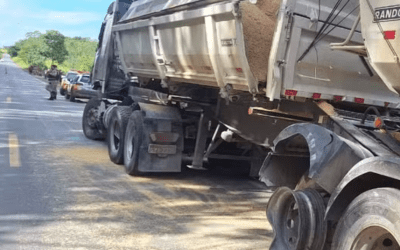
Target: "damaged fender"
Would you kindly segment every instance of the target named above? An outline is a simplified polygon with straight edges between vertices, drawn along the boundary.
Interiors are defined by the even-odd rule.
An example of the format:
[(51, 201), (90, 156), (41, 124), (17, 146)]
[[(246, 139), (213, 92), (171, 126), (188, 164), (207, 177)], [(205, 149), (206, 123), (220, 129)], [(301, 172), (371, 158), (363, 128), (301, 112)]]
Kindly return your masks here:
[(337, 220), (352, 200), (362, 193), (371, 189), (382, 187), (400, 187), (400, 158), (385, 156), (383, 157), (374, 157), (363, 160), (358, 163), (349, 171), (336, 188), (332, 194), (328, 203), (325, 215), (326, 220)]
[(298, 123), (290, 126), (283, 130), (274, 141), (273, 151), (269, 154), (264, 162), (259, 174), (260, 180), (270, 187), (276, 187), (285, 186), (294, 189), (302, 176), (304, 175), (313, 180), (328, 193), (332, 193), (342, 179), (351, 168), (360, 161), (370, 157), (374, 157), (372, 153), (363, 147), (337, 135), (331, 131), (323, 127), (313, 124)]

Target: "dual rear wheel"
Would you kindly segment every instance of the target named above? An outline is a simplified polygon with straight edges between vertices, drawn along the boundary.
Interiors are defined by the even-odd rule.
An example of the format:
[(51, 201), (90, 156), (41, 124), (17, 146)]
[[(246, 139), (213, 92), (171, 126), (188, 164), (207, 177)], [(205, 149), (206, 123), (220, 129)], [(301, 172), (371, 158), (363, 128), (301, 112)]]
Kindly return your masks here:
[(118, 106), (111, 111), (108, 127), (107, 138), (108, 150), (111, 161), (117, 164), (123, 164), (124, 141), (127, 123), (132, 112), (132, 107), (128, 106)]
[(124, 164), (127, 173), (131, 175), (139, 175), (138, 167), (139, 149), (142, 140), (143, 116), (142, 112), (136, 107), (132, 108), (131, 106), (120, 106), (113, 109), (110, 118), (108, 126), (107, 141), (110, 160), (117, 164)]
[(124, 164), (127, 173), (131, 175), (140, 175), (138, 168), (139, 150), (143, 136), (143, 114), (138, 105), (128, 106), (118, 106), (112, 109), (108, 119), (107, 120), (107, 134), (104, 130), (104, 126), (99, 121), (99, 108), (102, 100), (95, 98), (91, 98), (85, 107), (82, 122), (83, 131), (85, 136), (89, 139), (96, 140), (107, 140), (108, 150), (111, 161), (117, 164)]

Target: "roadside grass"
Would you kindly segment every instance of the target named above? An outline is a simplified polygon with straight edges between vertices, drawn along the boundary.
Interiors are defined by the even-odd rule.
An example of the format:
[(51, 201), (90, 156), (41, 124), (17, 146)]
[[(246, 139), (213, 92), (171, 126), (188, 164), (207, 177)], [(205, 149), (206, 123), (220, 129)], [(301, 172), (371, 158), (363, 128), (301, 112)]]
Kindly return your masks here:
[(21, 58), (17, 57), (13, 57), (12, 60), (19, 66), (23, 69), (28, 69), (30, 65), (29, 65), (22, 60)]
[[(24, 61), (24, 60), (18, 57), (11, 57), (12, 61), (17, 64), (20, 68), (26, 70), (28, 69), (30, 65), (25, 62)], [(56, 66), (57, 64), (58, 69), (62, 71), (63, 74), (66, 74), (69, 70), (70, 72), (70, 68), (64, 65), (59, 65), (58, 63), (54, 63)], [(45, 66), (47, 69), (51, 67), (51, 60), (46, 60), (45, 62)]]
[[(21, 58), (17, 57), (12, 57), (12, 60), (23, 69), (28, 69), (30, 65), (23, 61)], [(64, 74), (70, 70), (70, 68), (62, 64), (60, 66), (58, 63), (54, 63), (56, 66), (57, 64), (58, 69), (62, 71)], [(48, 70), (50, 68), (52, 64), (51, 65), (51, 60), (46, 60), (45, 62), (45, 66)]]

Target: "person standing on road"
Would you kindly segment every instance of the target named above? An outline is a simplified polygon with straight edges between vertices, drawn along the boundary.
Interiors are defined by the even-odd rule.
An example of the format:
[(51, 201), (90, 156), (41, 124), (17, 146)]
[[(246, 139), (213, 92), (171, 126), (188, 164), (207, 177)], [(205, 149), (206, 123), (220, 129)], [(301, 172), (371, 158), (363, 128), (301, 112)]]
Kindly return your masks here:
[(61, 78), (61, 75), (59, 70), (57, 70), (57, 66), (56, 65), (52, 65), (50, 70), (46, 72), (46, 76), (48, 80), (49, 84), (46, 87), (46, 91), (47, 89), (50, 93), (50, 97), (49, 100), (55, 100), (57, 95), (57, 86)]

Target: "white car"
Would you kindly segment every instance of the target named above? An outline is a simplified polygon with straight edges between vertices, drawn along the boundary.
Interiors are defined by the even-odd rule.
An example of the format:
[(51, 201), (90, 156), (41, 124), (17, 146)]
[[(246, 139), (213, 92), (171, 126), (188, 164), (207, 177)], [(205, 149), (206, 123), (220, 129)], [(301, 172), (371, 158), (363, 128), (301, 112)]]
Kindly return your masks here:
[(89, 83), (90, 81), (90, 76), (88, 73), (84, 74), (78, 73), (70, 82), (67, 86), (65, 93), (65, 98), (68, 99), (71, 97), (72, 90), (75, 85), (78, 84), (82, 85), (84, 83)]
[(80, 74), (78, 71), (69, 71), (66, 76), (63, 76), (60, 88), (60, 94), (64, 96), (67, 92), (67, 90), (69, 87), (71, 82), (76, 76)]

